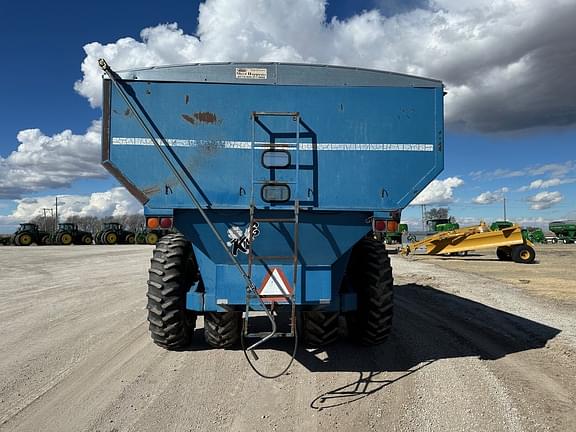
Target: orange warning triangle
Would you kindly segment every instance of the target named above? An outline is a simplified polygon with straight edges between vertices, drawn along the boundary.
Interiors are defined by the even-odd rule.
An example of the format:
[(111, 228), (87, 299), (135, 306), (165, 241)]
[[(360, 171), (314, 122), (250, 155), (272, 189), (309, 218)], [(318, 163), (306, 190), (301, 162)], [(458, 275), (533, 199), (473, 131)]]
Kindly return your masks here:
[(286, 301), (286, 297), (292, 296), (293, 290), (284, 273), (281, 268), (274, 268), (269, 272), (267, 273), (258, 292), (260, 296), (265, 297), (265, 300), (272, 301)]

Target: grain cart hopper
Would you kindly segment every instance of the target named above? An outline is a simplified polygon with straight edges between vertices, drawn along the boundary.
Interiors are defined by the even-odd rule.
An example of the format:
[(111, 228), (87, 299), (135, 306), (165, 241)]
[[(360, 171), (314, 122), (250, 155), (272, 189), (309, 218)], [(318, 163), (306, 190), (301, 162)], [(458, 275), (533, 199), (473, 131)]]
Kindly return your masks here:
[[(198, 315), (203, 315), (205, 340), (214, 347), (228, 347), (240, 341), (256, 360), (255, 348), (273, 337), (291, 337), (297, 347), (297, 323), (302, 336), (311, 345), (326, 344), (336, 339), (339, 313), (346, 315), (353, 338), (368, 345), (382, 343), (392, 328), (392, 270), (382, 238), (386, 231), (396, 231), (402, 209), (443, 170), (443, 85), (440, 81), (380, 71), (332, 66), (269, 63), (241, 64), (235, 63), (170, 66), (115, 72), (101, 59), (104, 76), (103, 133), (102, 150), (103, 164), (143, 205), (147, 219), (173, 226), (182, 234), (170, 234), (159, 241), (152, 257), (148, 286), (149, 327), (155, 343), (170, 350), (188, 344)], [(254, 330), (254, 314), (267, 316), (270, 331)], [(285, 314), (287, 326), (275, 321)]]
[(556, 234), (559, 240), (560, 241), (566, 244), (576, 242), (576, 220), (574, 221), (561, 221), (551, 222), (549, 225), (549, 230), (555, 234)]

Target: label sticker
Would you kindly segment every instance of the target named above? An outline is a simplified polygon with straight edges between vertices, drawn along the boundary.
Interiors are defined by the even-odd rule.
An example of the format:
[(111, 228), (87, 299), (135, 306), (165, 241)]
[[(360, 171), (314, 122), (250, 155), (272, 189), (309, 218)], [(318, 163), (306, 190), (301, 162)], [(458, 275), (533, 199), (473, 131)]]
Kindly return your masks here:
[(230, 240), (227, 242), (227, 246), (231, 247), (233, 256), (237, 256), (239, 251), (247, 255), (249, 252), (250, 245), (254, 238), (260, 234), (259, 228), (259, 224), (256, 222), (254, 222), (251, 227), (248, 227), (244, 230), (237, 226), (233, 226), (227, 230), (227, 234)]
[(236, 79), (246, 79), (267, 80), (267, 68), (236, 68)]

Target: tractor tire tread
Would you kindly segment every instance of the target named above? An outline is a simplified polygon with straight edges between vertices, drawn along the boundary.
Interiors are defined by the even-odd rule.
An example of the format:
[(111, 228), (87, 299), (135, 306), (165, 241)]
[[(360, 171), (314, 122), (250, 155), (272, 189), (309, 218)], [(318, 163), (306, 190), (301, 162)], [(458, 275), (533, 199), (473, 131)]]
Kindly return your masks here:
[(234, 346), (239, 342), (242, 323), (242, 312), (231, 311), (229, 312), (207, 312), (204, 316), (204, 333), (206, 342), (211, 346), (217, 348), (229, 348)]
[(338, 339), (339, 331), (339, 312), (325, 311), (317, 310), (319, 311), (307, 311), (303, 312), (303, 336), (305, 345), (312, 347), (322, 347), (333, 343)]
[(366, 238), (362, 240), (354, 247), (348, 272), (357, 291), (357, 311), (348, 315), (349, 328), (351, 336), (363, 345), (377, 345), (383, 343), (388, 337), (392, 329), (393, 309), (393, 277), (389, 257), (384, 245), (374, 240)]
[[(153, 341), (159, 346), (169, 350), (179, 349), (189, 344), (193, 333), (196, 316), (186, 309), (186, 292), (189, 287), (186, 275), (186, 270), (191, 252), (191, 245), (182, 237), (166, 237), (165, 248), (176, 252), (168, 259), (161, 250), (154, 250), (148, 281), (147, 305), (149, 328)], [(169, 263), (170, 269), (166, 268)]]

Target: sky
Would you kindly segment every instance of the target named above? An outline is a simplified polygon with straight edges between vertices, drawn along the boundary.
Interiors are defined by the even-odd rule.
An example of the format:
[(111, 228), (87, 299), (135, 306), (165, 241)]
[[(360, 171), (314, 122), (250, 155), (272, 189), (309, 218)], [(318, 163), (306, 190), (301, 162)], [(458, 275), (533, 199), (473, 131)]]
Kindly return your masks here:
[(508, 219), (529, 226), (546, 226), (549, 221), (576, 218), (576, 0), (344, 0), (340, 1), (304, 0), (253, 0), (247, 8), (247, 0), (165, 1), (114, 2), (102, 0), (94, 7), (72, 7), (68, 2), (4, 2), (0, 7), (0, 52), (4, 53), (0, 99), (0, 232), (10, 232), (20, 223), (54, 206), (54, 197), (59, 196), (61, 215), (118, 215), (138, 212), (142, 207), (100, 165), (101, 73), (95, 61), (102, 56), (117, 70), (142, 66), (217, 61), (272, 61), (320, 63), (373, 68), (440, 79), (445, 83), (445, 171), (423, 191), (403, 213), (403, 220), (417, 226), (422, 208), (445, 206), (462, 224), (503, 219), (504, 199)]

